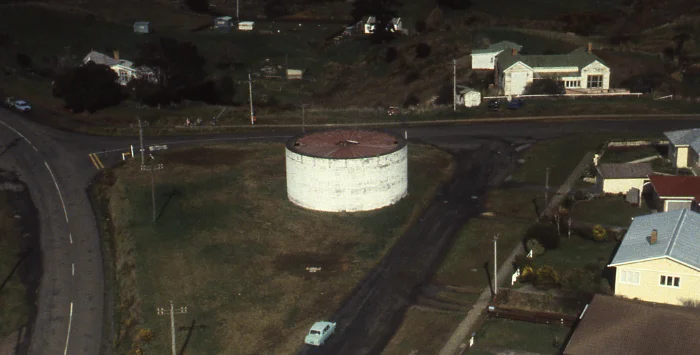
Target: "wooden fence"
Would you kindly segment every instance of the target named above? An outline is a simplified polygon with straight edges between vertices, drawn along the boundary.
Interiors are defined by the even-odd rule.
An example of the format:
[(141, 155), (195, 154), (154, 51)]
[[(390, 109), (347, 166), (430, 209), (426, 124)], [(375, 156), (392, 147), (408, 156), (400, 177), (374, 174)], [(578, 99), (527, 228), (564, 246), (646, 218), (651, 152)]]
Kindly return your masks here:
[(569, 315), (565, 314), (544, 312), (529, 311), (496, 307), (491, 305), (488, 309), (488, 314), (495, 317), (529, 322), (541, 324), (558, 325), (569, 327), (572, 327), (577, 318), (576, 316)]

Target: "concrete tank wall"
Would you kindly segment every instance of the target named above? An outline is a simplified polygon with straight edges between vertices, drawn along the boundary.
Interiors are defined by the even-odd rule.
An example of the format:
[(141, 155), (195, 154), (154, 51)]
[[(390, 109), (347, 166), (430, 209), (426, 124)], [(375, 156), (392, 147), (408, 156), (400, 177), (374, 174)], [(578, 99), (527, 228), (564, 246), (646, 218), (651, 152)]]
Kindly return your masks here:
[(408, 179), (407, 146), (396, 151), (382, 156), (350, 159), (332, 159), (306, 156), (286, 149), (286, 161), (287, 191), (290, 201), (302, 207), (314, 210), (336, 212), (345, 211), (349, 212), (373, 210), (393, 204), (407, 195)]

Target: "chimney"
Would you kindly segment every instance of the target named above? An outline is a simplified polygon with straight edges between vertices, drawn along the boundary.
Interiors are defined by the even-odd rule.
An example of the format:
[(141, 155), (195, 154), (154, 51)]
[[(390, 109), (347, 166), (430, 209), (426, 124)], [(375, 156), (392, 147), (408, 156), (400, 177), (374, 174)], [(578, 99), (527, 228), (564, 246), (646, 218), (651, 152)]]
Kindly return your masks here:
[(587, 52), (590, 53), (592, 53), (592, 42), (588, 42), (587, 48)]
[(518, 50), (516, 48), (512, 48), (511, 52), (512, 56), (516, 56), (518, 54)]
[(649, 241), (650, 245), (653, 245), (657, 243), (658, 235), (658, 233), (656, 229), (653, 229), (650, 236)]
[(115, 60), (119, 60), (119, 50), (114, 50), (113, 52), (113, 56)]

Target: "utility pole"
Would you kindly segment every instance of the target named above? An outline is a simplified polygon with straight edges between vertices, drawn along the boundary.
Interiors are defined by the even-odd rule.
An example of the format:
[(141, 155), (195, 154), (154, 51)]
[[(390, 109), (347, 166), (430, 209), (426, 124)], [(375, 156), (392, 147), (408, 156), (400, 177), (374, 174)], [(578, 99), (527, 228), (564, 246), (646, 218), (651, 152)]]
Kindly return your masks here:
[(302, 131), (305, 135), (305, 110), (306, 104), (303, 104), (301, 105), (302, 109)]
[(142, 123), (140, 119), (138, 119), (139, 128), (140, 140), (141, 163), (142, 170), (145, 165), (144, 160), (144, 151), (143, 134), (143, 130)]
[(239, 18), (239, 0), (236, 0), (236, 14), (237, 26), (240, 21)]
[(177, 355), (176, 344), (175, 321), (174, 314), (182, 314), (187, 313), (187, 307), (181, 307), (177, 310), (174, 309), (173, 301), (170, 301), (170, 309), (168, 310), (161, 308), (157, 308), (157, 315), (170, 315), (171, 325), (172, 347), (172, 355)]
[(255, 124), (254, 111), (253, 103), (252, 84), (252, 80), (250, 70), (248, 74), (249, 91), (250, 111), (251, 126)]
[(152, 165), (148, 166), (142, 165), (141, 170), (144, 171), (151, 171), (151, 185), (152, 191), (151, 195), (152, 199), (152, 221), (155, 222), (157, 217), (156, 212), (155, 186), (155, 170), (163, 170), (163, 164)]
[(544, 211), (546, 211), (548, 204), (548, 199), (549, 181), (549, 176), (550, 168), (548, 167), (546, 168), (545, 187), (545, 195), (544, 193), (545, 200)]
[(456, 88), (456, 70), (457, 60), (455, 59), (453, 59), (453, 110), (456, 111), (457, 95)]
[(498, 278), (497, 271), (498, 262), (497, 259), (497, 241), (500, 234), (500, 233), (496, 235), (495, 235), (493, 239), (494, 245), (494, 274), (493, 279), (494, 279), (493, 283), (494, 291), (494, 299), (497, 294), (498, 282), (497, 276)]

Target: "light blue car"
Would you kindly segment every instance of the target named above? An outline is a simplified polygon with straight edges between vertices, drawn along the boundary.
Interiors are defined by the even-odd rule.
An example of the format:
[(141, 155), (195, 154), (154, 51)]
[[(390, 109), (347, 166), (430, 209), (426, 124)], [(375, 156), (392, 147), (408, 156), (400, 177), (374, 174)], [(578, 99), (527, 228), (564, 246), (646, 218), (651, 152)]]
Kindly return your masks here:
[(31, 107), (26, 101), (20, 100), (18, 100), (14, 102), (14, 106), (18, 111), (25, 112), (29, 112), (31, 111)]
[(318, 346), (322, 346), (327, 340), (334, 332), (336, 328), (336, 323), (328, 322), (324, 321), (320, 321), (315, 323), (311, 328), (309, 332), (305, 338), (305, 343), (309, 345)]

